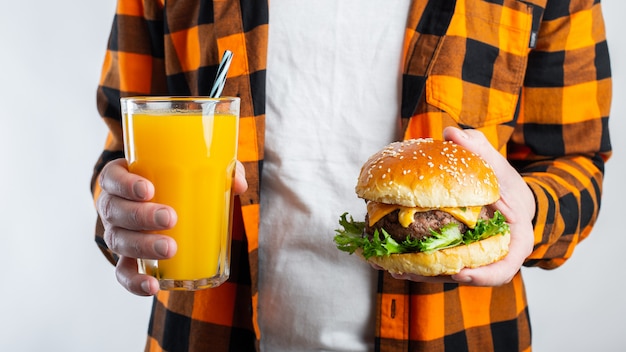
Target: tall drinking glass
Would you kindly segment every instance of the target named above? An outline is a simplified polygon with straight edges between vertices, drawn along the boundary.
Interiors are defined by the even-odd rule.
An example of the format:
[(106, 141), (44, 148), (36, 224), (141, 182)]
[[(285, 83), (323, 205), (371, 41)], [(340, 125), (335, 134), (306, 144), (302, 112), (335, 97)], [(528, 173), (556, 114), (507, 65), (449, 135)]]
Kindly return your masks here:
[(230, 251), (233, 196), (231, 189), (234, 177), (237, 148), (239, 109), (240, 103), (239, 98), (167, 97), (133, 97), (121, 99), (123, 123), (125, 154), (130, 172), (143, 176), (154, 184), (155, 190), (154, 202), (169, 205), (177, 212), (178, 221), (172, 229), (158, 232), (173, 237), (177, 243), (177, 252), (171, 259), (163, 260), (138, 259), (140, 270), (157, 278), (161, 289), (176, 290), (194, 290), (218, 286), (228, 279), (230, 270)]

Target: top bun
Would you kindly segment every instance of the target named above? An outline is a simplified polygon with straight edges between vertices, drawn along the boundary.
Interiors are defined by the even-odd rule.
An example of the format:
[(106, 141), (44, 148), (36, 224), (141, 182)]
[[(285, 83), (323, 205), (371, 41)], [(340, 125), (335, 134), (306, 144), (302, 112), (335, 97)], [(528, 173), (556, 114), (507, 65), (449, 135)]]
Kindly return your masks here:
[(382, 203), (414, 207), (436, 208), (447, 207), (480, 206), (491, 204), (499, 199), (499, 189), (497, 180), (492, 168), (479, 156), (452, 142), (429, 139), (415, 139), (392, 143), (370, 157), (361, 170), (356, 188), (357, 195), (361, 198)]

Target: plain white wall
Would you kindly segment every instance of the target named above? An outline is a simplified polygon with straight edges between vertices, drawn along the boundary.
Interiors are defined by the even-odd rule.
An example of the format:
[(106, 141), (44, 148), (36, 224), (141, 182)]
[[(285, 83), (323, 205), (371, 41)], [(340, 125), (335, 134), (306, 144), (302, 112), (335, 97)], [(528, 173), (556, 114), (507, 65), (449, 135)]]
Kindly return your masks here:
[(115, 0), (93, 1), (71, 0), (37, 1), (3, 1), (0, 13), (0, 100), (5, 107), (0, 114), (0, 152), (2, 165), (0, 175), (0, 326), (0, 351), (143, 351), (151, 300), (130, 295), (117, 284), (112, 267), (101, 256), (93, 241), (95, 212), (89, 190), (90, 173), (104, 142), (106, 130), (95, 109), (95, 93), (115, 6)]
[[(94, 212), (89, 191), (91, 169), (101, 149), (106, 131), (95, 110), (95, 91), (115, 4), (115, 0), (97, 1), (62, 0), (54, 1), (6, 1), (0, 14), (0, 100), (5, 108), (0, 115), (0, 268), (0, 351), (139, 351), (143, 348), (151, 300), (130, 295), (117, 284), (111, 267), (99, 253), (93, 241)], [(607, 168), (602, 214), (592, 236), (577, 248), (574, 257), (561, 268), (550, 272), (537, 269), (525, 270), (533, 327), (535, 351), (623, 351), (626, 347), (623, 337), (626, 327), (626, 302), (621, 290), (621, 258), (626, 241), (620, 222), (623, 218), (623, 181), (626, 177), (626, 139), (618, 134), (626, 129), (626, 121), (621, 118), (626, 112), (626, 40), (622, 39), (626, 28), (621, 14), (626, 13), (626, 2), (619, 0), (604, 0), (604, 6), (613, 61), (615, 85), (611, 126), (615, 153)]]

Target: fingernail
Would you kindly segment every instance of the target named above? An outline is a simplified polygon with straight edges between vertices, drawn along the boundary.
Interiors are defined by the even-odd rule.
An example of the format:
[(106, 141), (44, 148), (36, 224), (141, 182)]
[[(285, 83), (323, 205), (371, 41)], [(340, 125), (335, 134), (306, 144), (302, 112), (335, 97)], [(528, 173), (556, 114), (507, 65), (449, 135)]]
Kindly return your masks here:
[(139, 199), (144, 199), (146, 195), (146, 186), (144, 181), (138, 181), (134, 183), (133, 187), (133, 191), (136, 197), (141, 198)]
[(460, 283), (468, 283), (472, 282), (472, 280), (471, 276), (453, 276), (452, 279)]
[(154, 249), (157, 254), (165, 258), (168, 254), (169, 245), (167, 241), (165, 240), (157, 240), (154, 244)]
[(148, 280), (144, 280), (146, 281), (141, 282), (141, 289), (147, 294), (151, 294), (150, 286), (150, 282)]
[(165, 209), (160, 209), (155, 212), (155, 221), (158, 226), (165, 227), (169, 226), (170, 220), (170, 216), (169, 212)]

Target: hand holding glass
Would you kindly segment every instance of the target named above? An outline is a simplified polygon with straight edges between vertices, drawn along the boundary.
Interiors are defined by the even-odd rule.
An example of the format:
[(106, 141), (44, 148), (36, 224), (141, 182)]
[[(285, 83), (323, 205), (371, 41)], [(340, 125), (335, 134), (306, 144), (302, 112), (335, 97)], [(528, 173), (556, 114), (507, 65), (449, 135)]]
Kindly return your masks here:
[(140, 270), (157, 278), (162, 289), (194, 290), (218, 286), (228, 279), (230, 270), (231, 223), (233, 200), (232, 187), (236, 163), (239, 109), (240, 98), (164, 97), (121, 98), (123, 121), (125, 154), (130, 172), (146, 178), (154, 184), (155, 190), (154, 202), (171, 206), (177, 213), (178, 221), (172, 229), (160, 232), (173, 238), (177, 243), (177, 252), (172, 258), (164, 260), (153, 260), (139, 259)]

